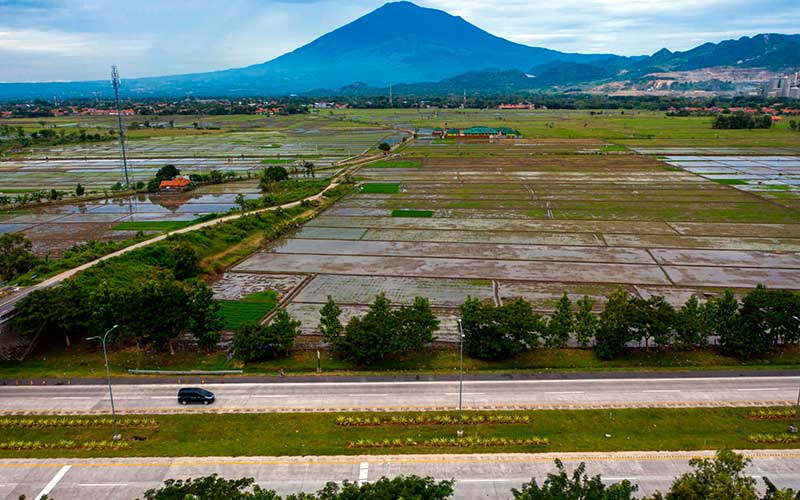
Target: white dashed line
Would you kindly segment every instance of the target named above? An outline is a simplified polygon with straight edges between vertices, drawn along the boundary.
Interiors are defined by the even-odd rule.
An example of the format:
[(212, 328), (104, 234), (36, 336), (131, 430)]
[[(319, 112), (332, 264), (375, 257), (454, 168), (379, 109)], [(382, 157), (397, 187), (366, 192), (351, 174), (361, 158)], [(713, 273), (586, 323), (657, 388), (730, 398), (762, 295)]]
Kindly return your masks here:
[(368, 470), (369, 466), (368, 462), (362, 462), (360, 465), (358, 484), (358, 486), (362, 486), (367, 480), (368, 478)]
[(70, 469), (71, 467), (70, 465), (66, 465), (61, 468), (45, 487), (41, 491), (35, 498), (35, 500), (40, 500), (44, 497), (48, 495), (55, 487), (58, 483)]

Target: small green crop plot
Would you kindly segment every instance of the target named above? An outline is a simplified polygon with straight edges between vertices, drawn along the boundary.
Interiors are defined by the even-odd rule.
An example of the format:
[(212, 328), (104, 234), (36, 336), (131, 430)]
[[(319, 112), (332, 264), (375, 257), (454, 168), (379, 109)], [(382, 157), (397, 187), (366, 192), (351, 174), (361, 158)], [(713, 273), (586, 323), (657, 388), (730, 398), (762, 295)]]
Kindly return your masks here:
[(263, 164), (290, 164), (297, 160), (296, 159), (290, 158), (267, 158), (261, 160), (262, 165)]
[(414, 160), (400, 160), (396, 161), (388, 160), (381, 160), (374, 163), (367, 165), (368, 168), (417, 168), (421, 166), (421, 162)]
[(391, 212), (392, 217), (432, 217), (433, 213), (431, 210), (410, 210), (396, 209)]
[(110, 229), (114, 231), (144, 231), (167, 232), (172, 231), (193, 225), (198, 221), (194, 220), (191, 220), (189, 221), (132, 221), (119, 223)]
[(362, 184), (361, 189), (361, 193), (376, 194), (394, 194), (399, 193), (400, 183), (368, 183), (366, 184)]
[(277, 293), (273, 291), (251, 293), (240, 300), (219, 300), (220, 308), (220, 314), (223, 318), (224, 328), (227, 330), (236, 330), (242, 323), (249, 323), (258, 322), (276, 306), (277, 300)]
[(707, 177), (715, 182), (726, 185), (746, 185), (747, 183), (746, 181), (739, 179), (715, 179), (711, 176)]

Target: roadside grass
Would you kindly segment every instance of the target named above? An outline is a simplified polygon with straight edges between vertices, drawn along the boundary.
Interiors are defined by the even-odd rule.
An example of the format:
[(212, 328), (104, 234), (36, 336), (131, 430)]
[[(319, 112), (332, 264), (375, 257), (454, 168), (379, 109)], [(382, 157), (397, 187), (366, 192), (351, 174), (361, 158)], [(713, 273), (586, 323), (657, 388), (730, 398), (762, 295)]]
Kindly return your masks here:
[(290, 164), (298, 160), (295, 158), (266, 158), (261, 160), (262, 165), (263, 164)]
[(429, 210), (412, 210), (396, 209), (391, 211), (391, 217), (411, 217), (413, 218), (417, 217), (428, 218), (433, 216), (433, 211)]
[(276, 306), (278, 296), (276, 291), (268, 291), (251, 293), (239, 300), (218, 300), (220, 307), (220, 314), (223, 320), (224, 330), (236, 330), (241, 325), (245, 323), (253, 323), (258, 322)]
[[(2, 458), (105, 457), (118, 456), (266, 456), (397, 454), (422, 453), (561, 452), (736, 449), (765, 448), (800, 448), (800, 444), (760, 444), (748, 442), (747, 437), (752, 434), (785, 432), (786, 423), (782, 421), (748, 419), (747, 415), (753, 408), (713, 408), (703, 409), (546, 410), (519, 412), (464, 412), (468, 415), (512, 414), (529, 416), (531, 424), (481, 424), (464, 426), (465, 437), (520, 439), (537, 436), (549, 439), (550, 444), (545, 446), (506, 446), (349, 448), (347, 444), (361, 440), (381, 441), (395, 439), (421, 441), (436, 438), (455, 438), (455, 425), (435, 425), (352, 427), (336, 426), (336, 413), (196, 414), (146, 416), (156, 420), (158, 428), (123, 429), (123, 437), (130, 440), (134, 435), (145, 440), (131, 441), (131, 446), (123, 450), (84, 451), (74, 450), (0, 451)], [(71, 428), (48, 427), (44, 428), (8, 428), (2, 441), (30, 441), (53, 442), (63, 439), (81, 441), (110, 440), (111, 427)], [(411, 416), (415, 413), (381, 413), (380, 417)], [(225, 406), (225, 391), (218, 392), (217, 405)], [(371, 417), (376, 414), (348, 413), (347, 416)], [(447, 412), (455, 420), (456, 412)]]
[(412, 160), (379, 160), (379, 161), (365, 165), (364, 168), (417, 168), (421, 166), (421, 162)]
[(399, 193), (399, 183), (365, 183), (361, 185), (361, 192), (371, 194), (394, 194)]
[(113, 231), (147, 231), (168, 232), (190, 226), (197, 223), (196, 219), (187, 221), (131, 221), (119, 223), (109, 229)]
[[(491, 362), (464, 357), (464, 367), (467, 373), (475, 373), (615, 371), (684, 371), (800, 369), (800, 347), (791, 347), (763, 358), (744, 362), (720, 354), (712, 348), (684, 351), (650, 349), (630, 350), (621, 356), (610, 361), (599, 360), (591, 349), (538, 349), (505, 361)], [(180, 351), (173, 356), (165, 353), (131, 349), (115, 350), (109, 351), (109, 367), (114, 376), (126, 375), (128, 369), (142, 369), (197, 370), (243, 368), (246, 374), (276, 376), (280, 368), (284, 368), (287, 375), (306, 375), (315, 373), (317, 360), (315, 350), (294, 351), (288, 358), (248, 363), (243, 367), (228, 359), (223, 351), (212, 352)], [(0, 362), (0, 378), (17, 379), (25, 384), (29, 379), (94, 377), (104, 375), (102, 353), (94, 343), (76, 342), (68, 350), (62, 345), (43, 346), (37, 349), (23, 362)], [(369, 368), (355, 368), (333, 357), (329, 351), (321, 350), (321, 369), (325, 375), (380, 375), (429, 373), (450, 374), (457, 373), (459, 359), (457, 350), (441, 348), (427, 351), (407, 358), (390, 360)]]

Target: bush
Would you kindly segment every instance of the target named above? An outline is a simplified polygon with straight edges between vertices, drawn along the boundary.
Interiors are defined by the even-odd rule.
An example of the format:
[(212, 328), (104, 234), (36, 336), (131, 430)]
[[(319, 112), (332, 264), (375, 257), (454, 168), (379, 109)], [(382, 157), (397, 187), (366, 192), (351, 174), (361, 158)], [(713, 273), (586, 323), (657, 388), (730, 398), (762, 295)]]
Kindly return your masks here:
[(595, 352), (600, 359), (611, 359), (623, 352), (626, 343), (633, 339), (632, 304), (627, 292), (623, 289), (619, 288), (609, 296), (606, 304), (600, 316), (596, 336)]

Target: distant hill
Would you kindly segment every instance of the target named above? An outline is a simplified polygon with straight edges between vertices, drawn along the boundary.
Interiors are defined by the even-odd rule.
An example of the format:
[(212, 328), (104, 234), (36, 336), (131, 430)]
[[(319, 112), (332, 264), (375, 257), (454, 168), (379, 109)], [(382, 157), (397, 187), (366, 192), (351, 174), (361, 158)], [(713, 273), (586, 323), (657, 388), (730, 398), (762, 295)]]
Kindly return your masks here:
[[(364, 93), (393, 84), (399, 93), (441, 93), (469, 91), (499, 92), (553, 88), (592, 82), (636, 78), (652, 72), (694, 69), (719, 66), (764, 67), (773, 68), (800, 67), (800, 35), (765, 34), (717, 43), (707, 43), (686, 52), (674, 52), (664, 49), (648, 57), (622, 57), (609, 54), (575, 54), (518, 44), (493, 35), (460, 18), (439, 10), (422, 7), (405, 1), (388, 3), (358, 19), (276, 59), (246, 67), (213, 72), (124, 80), (123, 95), (134, 97), (163, 96), (243, 96), (306, 93), (314, 89), (340, 89), (344, 92)], [(0, 99), (27, 99), (35, 97), (91, 97), (96, 94), (108, 96), (111, 90), (108, 81), (0, 84)]]

